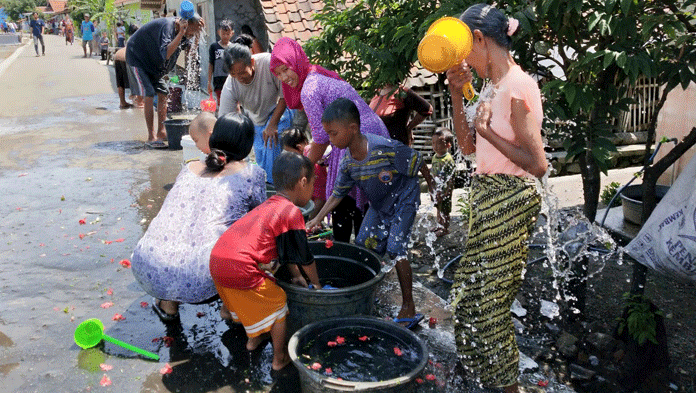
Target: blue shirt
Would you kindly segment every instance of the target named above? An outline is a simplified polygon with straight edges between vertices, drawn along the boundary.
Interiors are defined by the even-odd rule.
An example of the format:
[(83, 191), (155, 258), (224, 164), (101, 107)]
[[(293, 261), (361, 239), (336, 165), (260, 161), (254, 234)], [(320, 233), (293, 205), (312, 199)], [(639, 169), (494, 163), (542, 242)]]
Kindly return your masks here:
[(338, 176), (334, 187), (333, 196), (337, 198), (347, 196), (353, 186), (357, 185), (366, 194), (371, 207), (385, 214), (390, 215), (394, 214), (398, 207), (405, 204), (420, 204), (420, 187), (418, 179), (418, 172), (422, 163), (422, 157), (420, 153), (398, 141), (387, 139), (381, 136), (373, 134), (363, 134), (367, 139), (367, 155), (364, 160), (358, 161), (353, 158), (348, 148), (340, 164)]
[(33, 36), (34, 36), (38, 37), (42, 35), (41, 33), (42, 27), (46, 26), (45, 25), (44, 21), (40, 19), (32, 19), (30, 22), (30, 26), (32, 29)]
[(93, 33), (94, 25), (92, 21), (86, 22), (87, 21), (82, 21), (81, 25), (82, 33), (82, 39), (88, 41), (93, 39)]

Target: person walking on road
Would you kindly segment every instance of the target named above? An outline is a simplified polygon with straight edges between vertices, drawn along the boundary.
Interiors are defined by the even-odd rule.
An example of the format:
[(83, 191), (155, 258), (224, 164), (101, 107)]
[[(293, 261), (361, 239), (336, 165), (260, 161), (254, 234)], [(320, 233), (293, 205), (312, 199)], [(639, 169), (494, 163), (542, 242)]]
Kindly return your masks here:
[(92, 38), (93, 40), (94, 24), (90, 20), (90, 14), (84, 14), (84, 19), (81, 24), (82, 40), (82, 45), (84, 53), (83, 57), (87, 58), (87, 47), (89, 47), (89, 55), (91, 58), (93, 50), (91, 44)]
[(43, 34), (45, 29), (45, 22), (39, 18), (38, 13), (34, 12), (32, 16), (33, 18), (30, 23), (30, 26), (32, 30), (34, 45), (37, 57), (40, 56), (38, 48), (38, 42), (40, 41), (42, 49), (42, 53), (45, 57), (45, 46), (43, 38)]

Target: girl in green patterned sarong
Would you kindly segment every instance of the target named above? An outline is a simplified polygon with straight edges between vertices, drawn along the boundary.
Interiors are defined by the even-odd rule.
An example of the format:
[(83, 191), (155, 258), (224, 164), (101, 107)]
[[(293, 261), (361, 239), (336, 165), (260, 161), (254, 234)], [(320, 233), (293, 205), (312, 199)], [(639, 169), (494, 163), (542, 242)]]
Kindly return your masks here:
[[(507, 18), (496, 8), (478, 3), (466, 10), (460, 18), (470, 29), (473, 35), (473, 49), (463, 63), (447, 71), (453, 106), (453, 124), (461, 150), (466, 154), (476, 153), (477, 170), (472, 183), (469, 230), (465, 253), (459, 262), (452, 290), (452, 309), (455, 315), (455, 335), (459, 357), (467, 377), (476, 379), (480, 385), (491, 388), (504, 388), (504, 392), (518, 392), (517, 382), (519, 353), (515, 340), (510, 307), (520, 287), (528, 249), (527, 242), (540, 209), (540, 199), (534, 184), (534, 178), (540, 178), (546, 173), (547, 165), (540, 132), (543, 116), (540, 93), (537, 83), (517, 65), (510, 54), (511, 38), (519, 24), (516, 20)], [(469, 67), (474, 68), (479, 76), (490, 79), (494, 86), (492, 96), (481, 99), (471, 130), (463, 110), (462, 87), (473, 78)]]

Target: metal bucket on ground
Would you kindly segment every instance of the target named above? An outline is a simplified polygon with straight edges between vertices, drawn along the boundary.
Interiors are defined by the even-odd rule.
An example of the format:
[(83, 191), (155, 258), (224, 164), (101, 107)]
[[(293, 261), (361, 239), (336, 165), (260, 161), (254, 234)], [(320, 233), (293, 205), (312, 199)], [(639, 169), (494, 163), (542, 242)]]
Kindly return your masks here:
[[(415, 392), (417, 384), (414, 379), (425, 369), (428, 359), (428, 352), (424, 343), (412, 332), (394, 323), (372, 317), (362, 316), (335, 318), (317, 322), (304, 327), (298, 331), (289, 339), (289, 354), (294, 365), (299, 371), (302, 391), (316, 393), (339, 392), (365, 392), (402, 393)], [(416, 360), (408, 365), (412, 368), (403, 374), (385, 380), (374, 382), (369, 382), (342, 380), (329, 376), (321, 369), (316, 371), (310, 368), (305, 364), (308, 360), (303, 360), (307, 355), (302, 351), (315, 346), (327, 346), (321, 337), (329, 335), (347, 337), (356, 331), (375, 340), (378, 336), (387, 337), (394, 342), (399, 342), (399, 347), (412, 352)], [(365, 370), (360, 374), (368, 374), (373, 370), (370, 366), (370, 370)], [(316, 348), (322, 351), (326, 348)]]
[(385, 274), (381, 269), (381, 260), (376, 254), (369, 250), (355, 245), (341, 242), (333, 242), (333, 246), (327, 248), (325, 242), (320, 241), (309, 242), (311, 251), (314, 255), (318, 274), (322, 285), (329, 284), (339, 289), (325, 290), (314, 290), (290, 284), (290, 276), (288, 270), (283, 268), (277, 272), (278, 283), (286, 292), (289, 311), (288, 324), (288, 333), (291, 334), (307, 324), (335, 317), (358, 315), (370, 315), (374, 309), (374, 303), (378, 284), (384, 279)]
[(181, 150), (182, 148), (181, 142), (182, 136), (188, 134), (188, 130), (191, 120), (187, 119), (168, 119), (164, 121), (164, 123), (168, 140), (168, 145), (170, 150)]

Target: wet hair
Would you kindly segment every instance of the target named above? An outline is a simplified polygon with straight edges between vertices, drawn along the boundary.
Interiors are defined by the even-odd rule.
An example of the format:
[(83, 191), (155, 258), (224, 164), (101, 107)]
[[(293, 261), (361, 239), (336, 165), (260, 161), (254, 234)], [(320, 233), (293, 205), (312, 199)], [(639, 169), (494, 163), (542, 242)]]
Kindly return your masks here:
[(280, 191), (290, 190), (305, 176), (309, 181), (314, 174), (314, 168), (312, 162), (306, 157), (296, 153), (287, 151), (284, 151), (274, 160), (272, 173), (273, 181), (275, 188)]
[(129, 27), (129, 32), (128, 30), (129, 35), (133, 35), (139, 28), (140, 27), (136, 24), (131, 24)]
[(233, 25), (232, 21), (228, 20), (229, 19), (224, 19), (219, 23), (219, 27), (218, 28), (222, 30), (233, 30)]
[(256, 37), (253, 32), (253, 31), (249, 25), (245, 24), (241, 26), (240, 30), (242, 34), (245, 34), (253, 38), (257, 38)]
[(335, 121), (340, 121), (346, 123), (355, 123), (360, 127), (360, 114), (358, 109), (354, 102), (346, 98), (338, 98), (329, 104), (324, 110), (321, 121), (323, 123), (331, 123)]
[(228, 74), (229, 72), (235, 62), (241, 61), (247, 65), (251, 65), (251, 61), (252, 55), (249, 47), (239, 44), (235, 43), (228, 47), (224, 52), (223, 71)]
[(121, 27), (122, 25), (122, 23), (121, 22), (117, 22), (116, 25), (117, 27)]
[(240, 34), (233, 42), (233, 43), (243, 45), (251, 49), (251, 48), (253, 44), (253, 37), (247, 34)]
[(486, 4), (476, 4), (469, 7), (459, 18), (462, 21), (471, 29), (472, 33), (476, 30), (480, 30), (484, 36), (491, 38), (500, 46), (509, 50), (512, 45), (511, 37), (507, 35), (509, 23), (508, 19), (501, 11), (494, 7)]
[(308, 137), (305, 132), (298, 128), (290, 128), (283, 132), (281, 136), (281, 146), (288, 147), (293, 149), (297, 149), (297, 145), (304, 143), (309, 143)]
[(437, 127), (433, 132), (433, 136), (441, 136), (444, 138), (445, 142), (450, 144), (453, 145), (454, 143), (454, 137), (451, 131), (448, 129), (444, 127)]
[(239, 161), (245, 158), (250, 152), (253, 145), (255, 128), (253, 122), (245, 115), (239, 113), (233, 112), (220, 117), (216, 122), (209, 140), (209, 145), (211, 152), (206, 158), (206, 166), (209, 171), (218, 172), (222, 170), (226, 163), (233, 161)]

